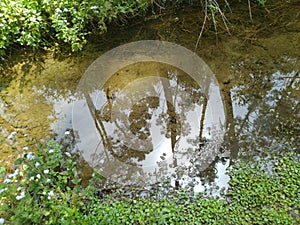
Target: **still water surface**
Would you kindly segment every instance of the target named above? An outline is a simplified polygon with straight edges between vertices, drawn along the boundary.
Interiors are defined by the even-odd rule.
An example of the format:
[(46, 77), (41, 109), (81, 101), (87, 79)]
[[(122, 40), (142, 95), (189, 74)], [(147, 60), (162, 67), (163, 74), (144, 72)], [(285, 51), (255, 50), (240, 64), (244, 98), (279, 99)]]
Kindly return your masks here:
[[(185, 186), (191, 181), (198, 182), (194, 191), (202, 191), (209, 186), (225, 188), (229, 178), (225, 172), (230, 165), (239, 160), (262, 160), (277, 152), (285, 151), (291, 147), (286, 145), (286, 140), (299, 152), (300, 88), (300, 5), (295, 0), (288, 3), (271, 5), (268, 13), (263, 9), (257, 7), (253, 9), (253, 24), (249, 18), (246, 5), (232, 5), (233, 13), (226, 13), (230, 23), (231, 35), (227, 34), (220, 20), (217, 38), (212, 24), (208, 24), (196, 53), (202, 58), (212, 71), (220, 89), (224, 105), (218, 111), (224, 110), (226, 119), (225, 125), (226, 131), (223, 144), (208, 167), (201, 169), (193, 167), (183, 173), (179, 171), (173, 181), (180, 178), (180, 185)], [(0, 164), (12, 167), (14, 159), (25, 151), (33, 151), (36, 146), (27, 140), (33, 138), (42, 143), (53, 137), (59, 139), (72, 134), (73, 125), (72, 120), (73, 103), (78, 101), (77, 90), (80, 79), (91, 63), (106, 52), (123, 44), (141, 40), (160, 40), (175, 43), (193, 51), (199, 34), (202, 18), (198, 7), (187, 7), (171, 10), (155, 18), (151, 16), (127, 26), (112, 25), (108, 33), (93, 40), (86, 50), (78, 55), (57, 58), (50, 54), (22, 54), (2, 64), (0, 80)], [(195, 80), (182, 71), (167, 65), (151, 63), (140, 63), (124, 68), (113, 75), (95, 96), (95, 106), (108, 131), (112, 145), (116, 146), (114, 154), (124, 162), (144, 165), (169, 158), (177, 143), (188, 140), (180, 137), (179, 133), (197, 136), (196, 146), (202, 145), (204, 137), (210, 140), (210, 126), (200, 128), (205, 102), (205, 94)], [(176, 96), (175, 88), (185, 89), (184, 104), (181, 108), (169, 106), (167, 99), (174, 102), (173, 98), (166, 97), (169, 93), (164, 90), (163, 79), (168, 79), (167, 88), (172, 96)], [(150, 147), (145, 150), (145, 154), (131, 152), (122, 141), (126, 141), (126, 133), (125, 129), (138, 140), (143, 140), (142, 148)], [(7, 138), (14, 130), (18, 133), (11, 139)], [(140, 95), (128, 98), (133, 90)], [(143, 79), (146, 85), (143, 89), (139, 79)], [(154, 148), (160, 154), (151, 154)], [(151, 96), (144, 95), (146, 90)], [(187, 127), (186, 120), (192, 125)], [(114, 106), (113, 114), (109, 111)]]

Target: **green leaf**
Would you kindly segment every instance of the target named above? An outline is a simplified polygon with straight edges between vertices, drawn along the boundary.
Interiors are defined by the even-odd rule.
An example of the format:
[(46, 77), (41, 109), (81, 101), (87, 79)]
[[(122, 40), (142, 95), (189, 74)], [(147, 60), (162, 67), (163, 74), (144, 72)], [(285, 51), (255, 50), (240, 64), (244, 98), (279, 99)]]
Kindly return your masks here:
[(3, 178), (6, 172), (6, 168), (4, 167), (0, 167), (0, 178)]

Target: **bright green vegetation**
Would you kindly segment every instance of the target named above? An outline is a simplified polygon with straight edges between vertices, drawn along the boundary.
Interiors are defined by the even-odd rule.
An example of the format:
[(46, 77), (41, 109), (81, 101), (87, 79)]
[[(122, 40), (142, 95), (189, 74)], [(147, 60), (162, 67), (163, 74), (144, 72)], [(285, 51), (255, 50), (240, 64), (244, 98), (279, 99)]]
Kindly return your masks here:
[(46, 148), (40, 148), (38, 152), (25, 154), (23, 158), (17, 160), (17, 170), (8, 172), (4, 168), (0, 168), (0, 175), (2, 179), (0, 183), (0, 221), (4, 219), (6, 224), (300, 224), (299, 216), (300, 198), (299, 194), (300, 174), (299, 155), (290, 153), (264, 163), (249, 164), (243, 163), (235, 166), (230, 172), (231, 178), (229, 191), (222, 200), (212, 198), (208, 199), (202, 196), (192, 197), (187, 192), (181, 191), (164, 198), (156, 198), (154, 193), (153, 197), (143, 198), (131, 198), (118, 196), (115, 192), (113, 197), (107, 194), (99, 198), (99, 181), (101, 177), (95, 173), (88, 186), (84, 187), (80, 185), (80, 179), (77, 173), (75, 158), (66, 150), (54, 142), (49, 142)]
[(76, 51), (81, 50), (86, 41), (86, 36), (95, 29), (99, 33), (106, 31), (106, 24), (112, 20), (117, 19), (121, 20), (125, 16), (134, 16), (138, 12), (144, 11), (148, 6), (148, 0), (71, 0), (2, 0), (0, 4), (0, 55), (4, 55), (10, 46), (15, 45), (29, 46), (35, 49), (42, 48), (55, 50), (60, 47), (71, 48), (72, 51)]
[[(100, 34), (106, 31), (108, 22), (109, 23), (113, 20), (123, 22), (128, 18), (140, 15), (146, 11), (150, 6), (161, 8), (165, 1), (159, 0), (156, 1), (150, 0), (59, 0), (2, 0), (0, 4), (0, 56), (8, 53), (12, 47), (22, 46), (34, 49), (43, 49), (55, 51), (62, 50), (76, 52), (82, 50), (87, 41), (88, 35), (93, 33)], [(205, 0), (205, 8), (206, 16), (212, 17), (215, 25), (215, 14), (221, 14), (226, 26), (226, 18), (222, 11), (222, 6), (229, 6), (228, 1), (218, 3), (218, 0)], [(266, 0), (257, 0), (257, 4), (265, 5)], [(183, 0), (173, 0), (177, 3), (183, 2)], [(184, 1), (187, 2), (197, 2), (199, 5), (199, 1)], [(248, 0), (244, 0), (246, 4)]]

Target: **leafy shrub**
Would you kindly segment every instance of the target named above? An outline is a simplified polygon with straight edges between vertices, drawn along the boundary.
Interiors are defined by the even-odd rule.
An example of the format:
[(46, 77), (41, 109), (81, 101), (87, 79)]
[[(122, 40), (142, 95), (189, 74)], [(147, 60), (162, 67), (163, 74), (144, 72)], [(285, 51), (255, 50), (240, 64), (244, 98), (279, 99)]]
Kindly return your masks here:
[(0, 55), (4, 55), (6, 50), (14, 44), (31, 47), (35, 49), (40, 48), (52, 48), (64, 46), (70, 46), (71, 50), (75, 52), (81, 50), (86, 42), (86, 37), (92, 29), (102, 32), (106, 30), (106, 23), (114, 19), (123, 14), (132, 15), (147, 8), (148, 0), (131, 0), (127, 1), (121, 0), (74, 0), (72, 1), (66, 0), (4, 0), (0, 4)]
[[(127, 16), (134, 16), (146, 10), (151, 3), (155, 3), (154, 7), (167, 2), (165, 1), (139, 0), (41, 0), (2, 0), (0, 4), (0, 56), (5, 55), (9, 48), (15, 45), (19, 45), (35, 49), (42, 48), (49, 50), (57, 50), (64, 48), (68, 51), (70, 50), (74, 52), (80, 51), (86, 43), (87, 35), (94, 31), (101, 33), (107, 30), (106, 24), (114, 20), (122, 19)], [(220, 13), (226, 26), (226, 18), (221, 9), (217, 0), (205, 0), (207, 7), (216, 26), (215, 14)], [(265, 6), (266, 0), (255, 0), (258, 4)], [(176, 3), (185, 2), (195, 2), (199, 3), (199, 1), (190, 1), (177, 0)], [(225, 1), (226, 5), (229, 3)]]
[(10, 218), (10, 222), (14, 224), (68, 224), (76, 222), (79, 218), (79, 214), (78, 209), (82, 203), (80, 199), (81, 193), (79, 184), (80, 180), (77, 174), (76, 164), (72, 155), (68, 152), (63, 152), (61, 146), (53, 142), (49, 142), (46, 148), (40, 148), (37, 154), (30, 152), (23, 157), (17, 160), (18, 167), (12, 174), (8, 174), (0, 185), (1, 194), (0, 197), (0, 216), (6, 219)]

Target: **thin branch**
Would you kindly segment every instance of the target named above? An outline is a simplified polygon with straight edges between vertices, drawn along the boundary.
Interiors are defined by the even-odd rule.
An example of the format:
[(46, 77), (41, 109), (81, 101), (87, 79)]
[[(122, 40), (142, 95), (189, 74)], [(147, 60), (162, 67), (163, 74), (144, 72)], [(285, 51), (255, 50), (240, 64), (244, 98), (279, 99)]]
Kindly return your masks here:
[(217, 11), (221, 16), (223, 23), (225, 26), (228, 33), (229, 34), (231, 34), (229, 28), (227, 24), (229, 23), (229, 22), (225, 15), (221, 9), (217, 1), (215, 0), (211, 0), (211, 1), (207, 0), (205, 0), (205, 7), (204, 5), (205, 14), (204, 21), (202, 25), (200, 33), (199, 33), (195, 48), (195, 50), (194, 50), (195, 52), (200, 42), (200, 40), (202, 36), (206, 22), (206, 21), (208, 18), (208, 1), (209, 1), (210, 5), (215, 9), (210, 9), (211, 11), (213, 21), (214, 25), (215, 32), (217, 33), (217, 24), (215, 18), (215, 12), (212, 10), (216, 9)]
[(253, 21), (252, 12), (251, 8), (251, 4), (250, 0), (248, 0), (248, 2), (249, 14), (251, 21), (252, 23)]
[(203, 140), (203, 136), (204, 122), (206, 116), (206, 112), (208, 101), (207, 97), (204, 97), (204, 99), (202, 113), (200, 120), (200, 125), (199, 140), (201, 141)]
[(228, 22), (229, 24), (229, 22), (225, 15), (222, 11), (218, 3), (216, 2), (218, 1), (213, 0), (213, 2), (215, 6), (218, 10), (219, 14), (220, 14), (223, 21), (223, 23), (225, 26), (228, 33), (231, 34), (229, 29), (227, 25)]
[(203, 22), (201, 30), (198, 36), (198, 37), (194, 51), (196, 51), (196, 50), (198, 46), (203, 33), (207, 18), (208, 18), (207, 11), (207, 1), (205, 1), (205, 5), (204, 10), (205, 8), (205, 13), (204, 22)]
[(161, 9), (159, 10), (165, 9), (165, 8), (155, 1), (152, 1), (152, 3), (153, 3), (159, 7)]

